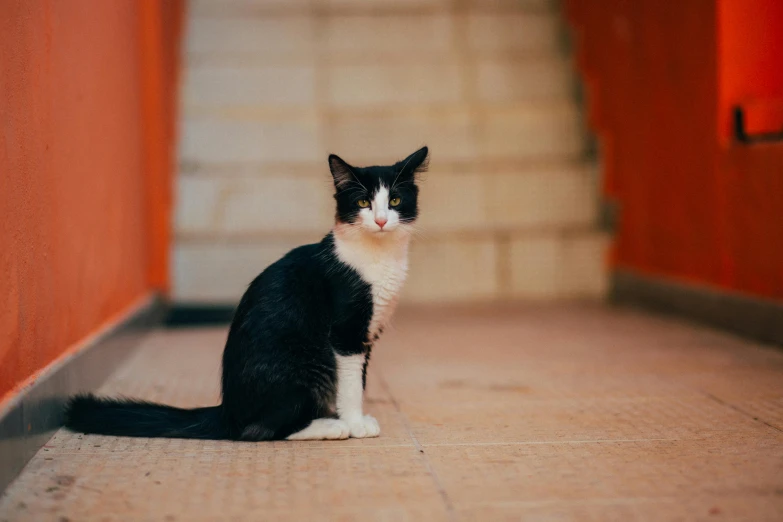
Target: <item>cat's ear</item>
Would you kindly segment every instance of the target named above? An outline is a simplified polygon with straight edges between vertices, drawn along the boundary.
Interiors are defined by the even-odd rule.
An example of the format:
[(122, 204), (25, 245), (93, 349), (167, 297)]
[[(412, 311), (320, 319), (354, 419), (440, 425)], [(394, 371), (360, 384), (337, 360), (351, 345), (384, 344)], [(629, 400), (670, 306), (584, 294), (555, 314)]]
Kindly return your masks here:
[(397, 164), (400, 169), (398, 174), (402, 177), (408, 176), (413, 177), (420, 173), (426, 172), (428, 165), (428, 147), (424, 146)]
[(354, 180), (354, 175), (351, 166), (341, 158), (335, 154), (331, 154), (328, 159), (331, 173), (333, 177), (335, 187), (339, 190), (345, 188), (350, 182)]

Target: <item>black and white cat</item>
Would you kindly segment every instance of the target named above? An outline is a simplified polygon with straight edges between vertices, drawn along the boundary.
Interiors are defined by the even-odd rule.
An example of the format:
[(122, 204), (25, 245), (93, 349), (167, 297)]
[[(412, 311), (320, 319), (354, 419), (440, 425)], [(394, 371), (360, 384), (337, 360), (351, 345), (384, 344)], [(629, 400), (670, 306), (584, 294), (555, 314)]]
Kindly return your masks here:
[(370, 352), (391, 317), (408, 268), (408, 249), (418, 211), (417, 174), (426, 168), (428, 149), (424, 147), (393, 166), (357, 168), (332, 154), (328, 159), (335, 186), (336, 225), (321, 242), (296, 248), (258, 275), (243, 296), (232, 321), (223, 355), (222, 404), (212, 407), (185, 409), (132, 400), (97, 398), (91, 394), (73, 397), (66, 410), (66, 426), (74, 431), (121, 436), (247, 440), (308, 440), (376, 437), (381, 432), (377, 420), (363, 412), (363, 395)]

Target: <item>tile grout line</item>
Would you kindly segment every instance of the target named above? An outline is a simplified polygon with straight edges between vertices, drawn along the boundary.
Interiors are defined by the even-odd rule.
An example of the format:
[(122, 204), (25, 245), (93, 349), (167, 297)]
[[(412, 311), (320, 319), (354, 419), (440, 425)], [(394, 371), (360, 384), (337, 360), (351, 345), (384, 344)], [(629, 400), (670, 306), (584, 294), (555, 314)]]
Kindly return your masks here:
[(500, 501), (480, 502), (473, 502), (472, 505), (485, 506), (483, 505), (532, 507), (557, 506), (593, 506), (610, 505), (618, 503), (625, 504), (633, 504), (640, 501), (645, 502), (660, 502), (661, 500), (676, 501), (681, 501), (683, 497), (673, 496), (654, 497), (632, 496), (615, 497), (588, 499), (564, 500), (560, 498), (545, 500)]
[(379, 370), (376, 367), (375, 372), (382, 387), (389, 397), (396, 411), (401, 418), (407, 432), (423, 461), (426, 469), (433, 480), (440, 496), (444, 503), (450, 521), (457, 521), (458, 519), (454, 506), (439, 477), (428, 457), (425, 450), (416, 437), (411, 428), (406, 415), (402, 412), (398, 402), (391, 392), (389, 385)]
[(783, 432), (783, 429), (770, 423), (759, 417), (755, 416), (739, 407), (732, 404), (703, 389), (699, 386), (691, 385), (687, 383), (683, 383), (678, 379), (673, 376), (662, 378), (662, 382), (681, 385), (688, 389), (700, 394), (722, 406), (727, 407), (739, 413), (776, 431)]
[[(430, 443), (422, 445), (412, 433), (408, 424), (404, 422), (406, 428), (414, 446), (421, 453), (425, 453), (425, 447), (491, 446), (565, 445), (574, 444), (596, 444), (619, 443), (654, 442), (674, 442), (703, 439), (661, 438), (619, 439), (597, 439), (550, 441), (518, 441), (496, 442)], [(410, 444), (376, 444), (360, 446), (356, 445), (343, 445), (333, 443), (321, 446), (307, 445), (308, 449), (314, 450), (353, 449), (364, 451), (375, 449), (402, 448), (410, 448)], [(222, 453), (226, 450), (221, 448), (213, 449), (205, 449), (201, 448), (197, 450), (185, 449), (179, 451), (167, 449), (167, 455), (191, 454), (196, 450), (199, 454)], [(58, 451), (56, 455), (98, 455), (115, 453), (115, 451), (102, 452), (80, 451)], [(398, 411), (404, 418), (404, 413)]]
[(702, 393), (708, 398), (714, 401), (723, 406), (725, 406), (755, 421), (765, 425), (779, 432), (783, 432), (783, 429), (772, 424), (759, 417), (752, 414), (746, 411), (741, 408), (721, 399), (711, 393), (700, 390), (698, 390)]
[[(684, 383), (685, 388), (692, 390), (721, 405), (722, 406), (727, 407), (739, 413), (776, 431), (783, 432), (783, 429), (768, 422), (759, 417), (755, 416), (739, 407), (721, 399), (712, 393), (706, 391), (699, 386), (695, 386)], [(682, 384), (679, 380), (674, 378), (672, 375), (663, 379), (664, 382)]]
[[(689, 439), (673, 438), (643, 438), (639, 439), (614, 439), (574, 440), (552, 441), (519, 441), (497, 442), (475, 442), (453, 443), (432, 443), (425, 445), (428, 447), (443, 447), (466, 446), (516, 446), (539, 445), (557, 445), (582, 444), (628, 443), (643, 442), (677, 442)], [(691, 440), (702, 440), (700, 439), (690, 439)]]

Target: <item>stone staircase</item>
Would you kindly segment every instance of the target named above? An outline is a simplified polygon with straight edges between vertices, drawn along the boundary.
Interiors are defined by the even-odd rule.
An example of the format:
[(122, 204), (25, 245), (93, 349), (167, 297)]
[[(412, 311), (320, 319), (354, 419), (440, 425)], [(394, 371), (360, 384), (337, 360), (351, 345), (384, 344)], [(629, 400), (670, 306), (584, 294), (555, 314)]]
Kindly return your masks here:
[(604, 293), (606, 239), (596, 228), (597, 194), (593, 165), (588, 159), (570, 61), (563, 44), (560, 12), (551, 0), (191, 0), (182, 91), (180, 156), (173, 263), (174, 299), (179, 302), (234, 303), (253, 276), (292, 247), (321, 238), (333, 221), (331, 182), (325, 157), (331, 151), (358, 165), (396, 161), (425, 143), (431, 147), (431, 168), (422, 187), (421, 236), (415, 241), (405, 299), (409, 302), (449, 302), (598, 297)]

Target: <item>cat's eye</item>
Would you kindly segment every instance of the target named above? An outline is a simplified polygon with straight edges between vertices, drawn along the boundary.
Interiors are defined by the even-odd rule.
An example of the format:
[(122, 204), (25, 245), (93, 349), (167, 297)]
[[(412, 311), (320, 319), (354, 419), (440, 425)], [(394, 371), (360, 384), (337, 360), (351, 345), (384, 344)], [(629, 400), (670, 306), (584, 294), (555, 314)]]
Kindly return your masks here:
[(397, 197), (393, 198), (389, 201), (390, 206), (394, 207), (398, 206), (401, 202), (401, 198)]
[(369, 201), (365, 199), (362, 199), (358, 201), (357, 204), (360, 208), (366, 208), (370, 206), (370, 202)]

